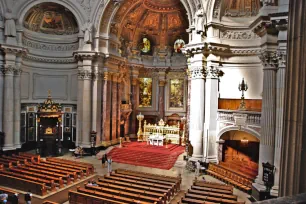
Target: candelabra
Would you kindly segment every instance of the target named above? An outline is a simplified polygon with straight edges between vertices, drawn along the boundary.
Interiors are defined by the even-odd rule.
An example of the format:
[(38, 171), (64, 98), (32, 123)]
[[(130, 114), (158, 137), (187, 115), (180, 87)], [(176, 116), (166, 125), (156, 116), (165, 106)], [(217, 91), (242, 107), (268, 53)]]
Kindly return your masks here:
[(248, 90), (248, 87), (247, 82), (246, 84), (243, 77), (241, 84), (240, 82), (238, 88), (242, 93), (241, 100), (239, 108), (239, 110), (246, 110), (245, 102), (244, 99), (245, 99), (244, 96), (244, 92)]
[(185, 134), (186, 120), (187, 120), (185, 116), (182, 118), (181, 117), (181, 121), (183, 125), (183, 128), (181, 140), (181, 145), (184, 146), (185, 146), (186, 142)]
[(139, 121), (139, 126), (137, 134), (138, 141), (142, 141), (141, 136), (143, 134), (141, 126), (141, 122), (144, 118), (144, 114), (143, 116), (140, 112), (137, 116), (137, 120)]

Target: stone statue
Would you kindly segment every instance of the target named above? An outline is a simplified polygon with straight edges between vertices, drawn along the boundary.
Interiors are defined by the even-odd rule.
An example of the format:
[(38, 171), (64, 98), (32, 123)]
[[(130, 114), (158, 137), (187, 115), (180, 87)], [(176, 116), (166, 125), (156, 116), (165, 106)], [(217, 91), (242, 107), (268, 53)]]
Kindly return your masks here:
[(7, 13), (5, 13), (5, 30), (4, 35), (10, 37), (16, 37), (16, 31), (15, 18), (14, 20), (13, 15), (11, 11), (9, 9)]
[(204, 14), (203, 9), (198, 9), (195, 14), (197, 18), (196, 29), (197, 33), (203, 33), (203, 31), (204, 25), (203, 27), (204, 19)]
[(91, 44), (92, 42), (92, 32), (93, 30), (92, 23), (88, 20), (83, 27), (83, 29), (82, 29), (84, 33), (84, 43), (87, 44)]

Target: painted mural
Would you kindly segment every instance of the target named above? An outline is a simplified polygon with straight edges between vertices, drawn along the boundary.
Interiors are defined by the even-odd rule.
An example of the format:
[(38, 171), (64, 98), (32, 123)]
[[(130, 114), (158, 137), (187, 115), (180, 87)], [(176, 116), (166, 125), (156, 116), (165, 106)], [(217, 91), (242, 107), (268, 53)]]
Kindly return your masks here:
[(170, 82), (170, 96), (169, 94), (170, 100), (169, 98), (170, 104), (170, 108), (183, 108), (184, 106), (184, 79), (171, 79)]
[(152, 107), (152, 78), (139, 78), (139, 107)]

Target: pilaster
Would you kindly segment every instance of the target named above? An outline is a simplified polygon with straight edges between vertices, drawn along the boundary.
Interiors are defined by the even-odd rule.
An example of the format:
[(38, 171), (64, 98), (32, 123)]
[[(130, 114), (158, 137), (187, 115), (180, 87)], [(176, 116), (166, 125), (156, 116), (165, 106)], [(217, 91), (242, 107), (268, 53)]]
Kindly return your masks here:
[(118, 74), (116, 73), (115, 72), (112, 76), (112, 80), (111, 97), (111, 134), (111, 140), (117, 139), (118, 137), (118, 103), (117, 99), (118, 95)]
[(103, 144), (110, 141), (110, 131), (111, 105), (111, 73), (107, 72), (105, 72), (103, 73), (102, 84), (102, 144)]
[(164, 72), (159, 72), (159, 102), (158, 111), (159, 109), (159, 119), (161, 119), (165, 120), (164, 115), (165, 117), (165, 103), (164, 105), (165, 97), (165, 87), (166, 81), (165, 77), (166, 73)]

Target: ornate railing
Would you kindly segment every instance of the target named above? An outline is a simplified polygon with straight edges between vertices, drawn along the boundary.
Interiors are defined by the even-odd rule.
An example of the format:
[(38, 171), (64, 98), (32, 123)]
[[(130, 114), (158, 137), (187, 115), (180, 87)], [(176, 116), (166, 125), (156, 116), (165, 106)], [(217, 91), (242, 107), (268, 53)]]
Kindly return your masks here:
[(218, 112), (218, 119), (216, 119), (220, 122), (222, 121), (226, 122), (226, 121), (230, 122), (235, 122), (235, 116), (240, 115), (246, 115), (247, 119), (246, 118), (246, 123), (250, 125), (256, 125), (260, 126), (261, 120), (261, 112), (247, 111), (231, 110), (219, 109)]

